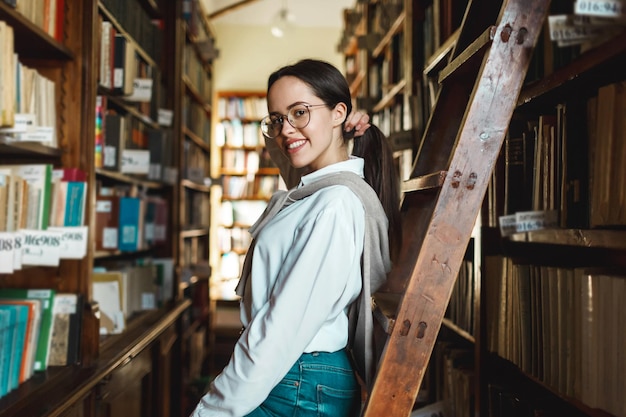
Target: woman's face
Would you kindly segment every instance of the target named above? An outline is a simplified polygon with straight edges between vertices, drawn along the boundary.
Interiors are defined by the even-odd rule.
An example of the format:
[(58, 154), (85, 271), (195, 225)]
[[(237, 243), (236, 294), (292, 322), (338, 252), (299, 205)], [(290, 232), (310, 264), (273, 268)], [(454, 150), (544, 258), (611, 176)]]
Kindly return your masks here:
[[(268, 91), (268, 108), (270, 115), (283, 116), (283, 123), (281, 132), (274, 140), (295, 168), (307, 167), (311, 172), (348, 158), (348, 152), (342, 137), (342, 124), (346, 117), (346, 106), (342, 103), (337, 104), (333, 109), (329, 109), (320, 98), (316, 96), (307, 84), (294, 76), (284, 76), (276, 81)], [(314, 106), (308, 108), (310, 118), (308, 124), (301, 128), (294, 128), (287, 120), (287, 113), (296, 106), (302, 110), (302, 104)]]

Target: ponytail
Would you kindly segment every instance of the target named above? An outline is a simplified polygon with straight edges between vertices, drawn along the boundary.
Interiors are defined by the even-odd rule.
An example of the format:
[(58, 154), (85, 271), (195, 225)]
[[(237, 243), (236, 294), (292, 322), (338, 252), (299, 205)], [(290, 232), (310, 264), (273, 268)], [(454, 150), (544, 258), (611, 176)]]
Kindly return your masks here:
[(402, 232), (399, 205), (400, 201), (399, 194), (399, 181), (393, 159), (392, 150), (385, 135), (375, 125), (371, 125), (363, 135), (354, 139), (352, 154), (364, 159), (364, 174), (366, 182), (375, 190), (386, 214), (389, 222), (389, 238), (390, 252), (392, 259), (396, 259), (402, 242)]

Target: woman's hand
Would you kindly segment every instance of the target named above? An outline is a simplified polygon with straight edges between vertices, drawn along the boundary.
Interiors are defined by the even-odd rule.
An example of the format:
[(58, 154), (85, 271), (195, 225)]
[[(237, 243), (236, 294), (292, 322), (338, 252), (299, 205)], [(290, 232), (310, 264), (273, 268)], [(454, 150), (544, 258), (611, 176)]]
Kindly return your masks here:
[(370, 118), (366, 113), (359, 110), (354, 111), (347, 117), (344, 126), (346, 134), (347, 133), (353, 134), (354, 137), (362, 136), (365, 132), (371, 125), (369, 122)]

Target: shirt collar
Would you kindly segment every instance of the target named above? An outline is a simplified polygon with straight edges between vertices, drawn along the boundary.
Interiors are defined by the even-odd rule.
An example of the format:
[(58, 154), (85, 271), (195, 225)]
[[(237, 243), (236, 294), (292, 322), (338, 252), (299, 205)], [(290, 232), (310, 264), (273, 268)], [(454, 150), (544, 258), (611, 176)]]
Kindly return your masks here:
[(351, 155), (348, 160), (335, 163), (305, 175), (301, 177), (300, 183), (298, 187), (299, 188), (312, 182), (326, 175), (338, 172), (345, 171), (353, 172), (363, 178), (364, 161), (362, 158)]

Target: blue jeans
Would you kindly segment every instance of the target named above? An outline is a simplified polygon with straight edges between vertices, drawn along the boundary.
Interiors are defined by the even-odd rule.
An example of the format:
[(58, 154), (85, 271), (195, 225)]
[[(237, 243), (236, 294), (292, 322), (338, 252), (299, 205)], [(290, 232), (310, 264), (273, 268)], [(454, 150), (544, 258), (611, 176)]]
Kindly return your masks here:
[(351, 363), (345, 349), (333, 353), (319, 352), (303, 354), (260, 406), (245, 417), (346, 417), (359, 415), (360, 407), (360, 387), (355, 377)]

